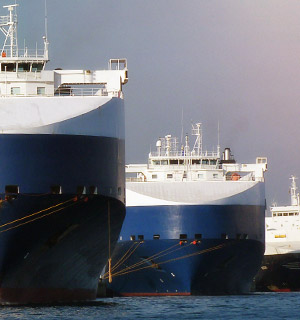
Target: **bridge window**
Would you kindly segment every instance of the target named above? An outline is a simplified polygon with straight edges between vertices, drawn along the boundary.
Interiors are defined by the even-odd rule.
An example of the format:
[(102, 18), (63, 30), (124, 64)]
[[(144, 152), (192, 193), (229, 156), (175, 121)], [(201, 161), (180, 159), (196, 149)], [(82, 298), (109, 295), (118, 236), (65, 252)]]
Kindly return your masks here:
[(169, 179), (173, 178), (173, 174), (167, 174), (167, 179)]
[(157, 179), (157, 174), (152, 174), (152, 179)]
[(157, 235), (153, 235), (153, 239), (156, 240), (160, 239), (160, 235), (156, 234)]
[(16, 71), (16, 63), (2, 63), (1, 66), (1, 71), (14, 72)]
[(131, 241), (135, 241), (136, 238), (135, 235), (131, 235), (130, 238)]
[(170, 164), (173, 165), (177, 165), (178, 164), (178, 160), (170, 160)]
[(28, 63), (19, 63), (18, 66), (18, 71), (23, 72), (28, 71), (26, 72), (30, 71), (30, 64)]
[(221, 239), (229, 239), (228, 234), (223, 233), (222, 235), (221, 233)]
[(45, 66), (41, 63), (33, 63), (32, 66), (32, 70), (33, 72), (37, 71), (41, 71), (43, 70), (43, 66)]
[(143, 241), (144, 239), (144, 235), (138, 235), (138, 240), (139, 240)]
[(180, 238), (179, 236), (180, 240), (186, 240), (187, 238), (187, 234), (180, 234)]
[(200, 164), (200, 160), (198, 159), (196, 160), (192, 160), (192, 164)]

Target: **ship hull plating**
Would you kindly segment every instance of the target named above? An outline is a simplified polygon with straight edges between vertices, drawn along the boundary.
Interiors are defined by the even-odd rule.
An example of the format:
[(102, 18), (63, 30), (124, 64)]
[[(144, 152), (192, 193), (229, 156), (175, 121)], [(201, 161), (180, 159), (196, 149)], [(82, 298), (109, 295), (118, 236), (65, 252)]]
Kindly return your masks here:
[[(194, 239), (188, 239), (186, 243), (180, 245), (178, 240), (152, 240), (141, 243), (136, 243), (133, 248), (138, 247), (127, 261), (115, 271), (116, 275), (109, 287), (113, 294), (122, 296), (165, 295), (238, 294), (249, 292), (252, 280), (260, 266), (264, 249), (263, 244), (257, 241), (247, 240), (236, 241), (232, 240), (204, 240), (193, 244)], [(132, 246), (133, 242), (118, 243), (113, 258), (117, 262)], [(137, 265), (132, 269), (126, 269), (132, 265)], [(161, 257), (154, 256), (161, 253)]]
[[(261, 265), (264, 252), (264, 235), (263, 230), (264, 206), (239, 206), (204, 205), (196, 206), (127, 207), (127, 213), (121, 233), (121, 238), (118, 242), (112, 258), (112, 268), (113, 282), (107, 285), (114, 295), (128, 296), (141, 295), (184, 295), (215, 294), (240, 294), (249, 292), (253, 278)], [(131, 237), (134, 241), (126, 240)]]
[[(1, 159), (0, 186), (1, 190), (7, 189), (6, 193), (1, 193), (0, 216), (0, 304), (11, 303), (47, 303), (89, 300), (96, 298), (96, 292), (99, 275), (108, 258), (109, 241), (113, 250), (125, 216), (124, 193), (124, 140), (115, 138), (96, 136), (57, 135), (37, 134), (1, 134), (0, 139)], [(12, 192), (7, 186), (18, 186), (19, 193)]]
[(268, 255), (264, 256), (263, 263), (261, 268), (255, 278), (255, 287), (256, 291), (263, 292), (268, 292), (272, 291), (277, 292), (281, 292), (300, 291), (300, 253), (289, 253), (285, 254), (280, 254)]

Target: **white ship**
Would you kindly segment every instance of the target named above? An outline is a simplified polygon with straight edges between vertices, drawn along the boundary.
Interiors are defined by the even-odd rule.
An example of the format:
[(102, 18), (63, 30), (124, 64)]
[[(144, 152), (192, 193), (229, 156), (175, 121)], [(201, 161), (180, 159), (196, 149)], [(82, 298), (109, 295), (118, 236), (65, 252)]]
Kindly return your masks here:
[(17, 38), (17, 19), (16, 10), (17, 4), (3, 6), (8, 15), (0, 16), (0, 31), (4, 36), (3, 46), (0, 55), (0, 192), (1, 200), (0, 213), (0, 303), (43, 303), (86, 300), (95, 298), (100, 271), (104, 266), (117, 240), (125, 214), (124, 139), (124, 108), (122, 87), (128, 80), (126, 59), (110, 59), (108, 70), (45, 70), (48, 59), (48, 38), (44, 36), (44, 50), (19, 49)]
[(296, 180), (295, 176), (291, 176), (292, 181), (290, 190), (291, 200), (291, 205), (287, 206), (274, 206), (270, 207), (271, 217), (266, 217), (266, 247), (264, 260), (260, 271), (256, 278), (256, 287), (258, 291), (300, 291), (300, 209), (299, 194), (297, 191)]

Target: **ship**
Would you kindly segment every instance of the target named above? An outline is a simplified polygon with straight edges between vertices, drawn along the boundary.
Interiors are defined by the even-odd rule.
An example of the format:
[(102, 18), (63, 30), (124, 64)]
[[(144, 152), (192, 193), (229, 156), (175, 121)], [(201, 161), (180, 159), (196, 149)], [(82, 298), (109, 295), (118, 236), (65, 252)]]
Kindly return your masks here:
[(291, 185), (290, 190), (291, 204), (287, 206), (280, 206), (274, 205), (270, 207), (271, 216), (266, 217), (266, 249), (263, 263), (255, 279), (255, 290), (265, 292), (281, 292), (300, 291), (300, 209), (299, 195), (295, 176), (291, 176)]
[(110, 59), (108, 70), (46, 70), (49, 43), (47, 35), (43, 36), (43, 48), (31, 50), (26, 47), (19, 49), (17, 37), (17, 4), (3, 6), (6, 15), (0, 16), (0, 29), (4, 36), (4, 41), (0, 56), (0, 248), (0, 304), (50, 303), (95, 300), (99, 276), (108, 259), (117, 241), (125, 215), (125, 180), (124, 99), (122, 87), (128, 80), (127, 59)]
[(264, 174), (267, 169), (267, 157), (257, 157), (255, 163), (237, 163), (228, 147), (221, 154), (219, 142), (216, 151), (204, 151), (202, 145), (202, 123), (192, 124), (192, 134), (195, 143), (191, 149), (188, 135), (182, 138), (181, 148), (177, 138), (170, 135), (158, 139), (155, 151), (151, 151), (146, 164), (126, 164), (126, 215), (118, 242), (112, 256), (111, 272), (102, 272), (101, 281), (106, 281), (108, 293), (117, 296), (209, 295), (230, 294), (240, 294), (249, 292), (254, 277), (261, 265), (264, 253), (265, 231), (264, 227), (265, 209), (265, 189)]

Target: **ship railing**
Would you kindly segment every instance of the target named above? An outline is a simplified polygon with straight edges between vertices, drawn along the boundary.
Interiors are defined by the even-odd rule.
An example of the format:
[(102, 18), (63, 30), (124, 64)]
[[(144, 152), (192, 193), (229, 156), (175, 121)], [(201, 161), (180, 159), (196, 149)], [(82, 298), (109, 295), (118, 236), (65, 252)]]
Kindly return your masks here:
[(153, 157), (153, 158), (157, 157), (161, 158), (162, 157), (176, 157), (182, 159), (188, 158), (192, 159), (207, 158), (218, 158), (218, 152), (208, 151), (203, 152), (198, 155), (197, 155), (193, 152), (187, 152), (175, 150), (172, 150), (168, 152), (166, 150), (162, 150), (159, 152), (150, 152), (149, 157)]
[(19, 58), (28, 60), (32, 59), (36, 59), (47, 60), (47, 57), (45, 52), (44, 49), (29, 49), (25, 48), (27, 49), (18, 49), (17, 53), (15, 50), (12, 52), (9, 50), (4, 50), (1, 54), (0, 58), (6, 60), (4, 59), (11, 58)]
[(86, 87), (84, 86), (75, 88), (73, 87), (69, 87), (65, 86), (67, 87), (60, 87), (55, 90), (55, 96), (109, 96), (123, 98), (123, 93), (120, 91), (109, 91), (105, 88), (100, 88)]

